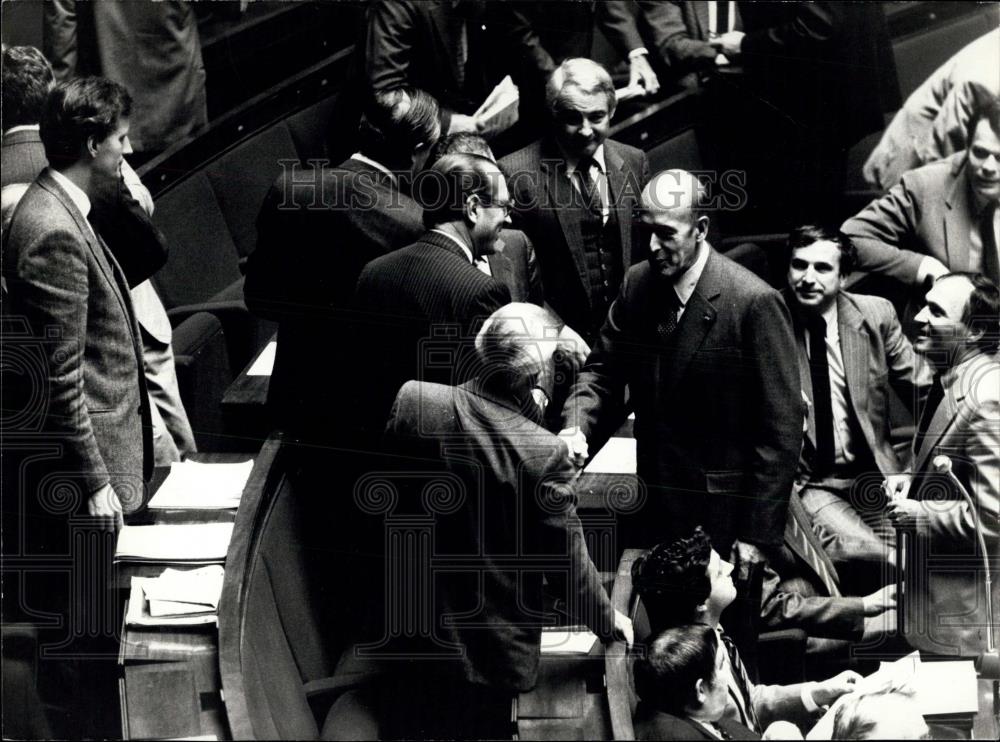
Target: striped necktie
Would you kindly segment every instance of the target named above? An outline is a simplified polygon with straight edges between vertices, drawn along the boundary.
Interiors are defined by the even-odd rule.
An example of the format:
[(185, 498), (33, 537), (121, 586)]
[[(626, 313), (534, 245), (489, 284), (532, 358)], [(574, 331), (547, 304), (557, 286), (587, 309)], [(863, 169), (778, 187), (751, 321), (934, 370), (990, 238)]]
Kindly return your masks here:
[(745, 725), (756, 732), (760, 733), (760, 725), (752, 704), (750, 690), (752, 683), (736, 647), (731, 638), (721, 633), (722, 642), (726, 648), (732, 670), (733, 678), (740, 691), (740, 698), (734, 698), (740, 711)]

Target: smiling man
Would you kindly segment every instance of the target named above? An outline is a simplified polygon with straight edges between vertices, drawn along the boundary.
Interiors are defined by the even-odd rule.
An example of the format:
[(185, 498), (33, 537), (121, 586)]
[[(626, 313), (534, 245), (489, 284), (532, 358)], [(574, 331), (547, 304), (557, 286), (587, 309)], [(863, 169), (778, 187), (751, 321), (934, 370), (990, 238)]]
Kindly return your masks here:
[(855, 264), (856, 252), (851, 240), (841, 233), (808, 224), (792, 230), (788, 242), (790, 257), (785, 297), (791, 311), (796, 334), (800, 380), (808, 405), (806, 438), (800, 459), (796, 489), (817, 536), (847, 588), (870, 591), (891, 581), (893, 576), (883, 568), (895, 559), (888, 540), (878, 527), (882, 506), (877, 495), (877, 483), (888, 476), (894, 493), (904, 497), (909, 480), (899, 474), (905, 470), (890, 441), (889, 401), (892, 389), (912, 412), (930, 388), (930, 371), (915, 355), (890, 302), (882, 298), (844, 292), (842, 283)]
[(677, 169), (656, 174), (642, 192), (643, 262), (630, 268), (591, 354), (564, 408), (563, 431), (581, 461), (598, 450), (625, 419), (624, 392), (628, 386), (635, 415), (638, 473), (648, 492), (646, 504), (625, 537), (627, 545), (645, 545), (688, 533), (697, 523), (711, 524), (714, 547), (727, 557), (733, 549), (744, 574), (749, 564), (763, 561), (763, 550), (782, 546), (787, 506), (802, 438), (803, 409), (790, 318), (779, 293), (747, 270), (714, 250), (706, 240), (710, 219), (703, 209), (702, 190), (694, 175)]
[(991, 97), (985, 101), (970, 125), (969, 148), (945, 159), (908, 172), (882, 197), (843, 224), (842, 229), (857, 244), (859, 269), (885, 275), (918, 289), (922, 288), (927, 280), (951, 271), (978, 271), (997, 283), (1000, 279), (1000, 258), (997, 251), (1000, 216), (997, 207), (1000, 202), (1000, 100)]
[(551, 129), (545, 137), (501, 159), (500, 164), (509, 179), (512, 194), (517, 206), (513, 221), (535, 244), (547, 302), (560, 318), (592, 344), (629, 267), (645, 258), (631, 219), (641, 189), (649, 178), (649, 166), (644, 152), (607, 138), (616, 106), (615, 88), (605, 68), (587, 58), (566, 59), (552, 74), (545, 89)]
[[(950, 273), (938, 279), (926, 296), (926, 305), (916, 317), (921, 329), (914, 348), (934, 365), (938, 378), (922, 414), (915, 442), (914, 478), (909, 499), (896, 498), (889, 512), (898, 527), (914, 531), (906, 568), (908, 588), (904, 595), (906, 640), (924, 653), (974, 658), (986, 650), (989, 631), (997, 638), (997, 618), (991, 627), (987, 621), (986, 604), (1000, 605), (1000, 582), (994, 578), (992, 595), (986, 595), (978, 537), (981, 533), (989, 559), (995, 564), (1000, 553), (1000, 364), (997, 360), (1000, 292), (995, 284), (978, 274)], [(946, 456), (953, 476), (936, 470)], [(972, 499), (968, 502), (955, 485), (957, 480)]]

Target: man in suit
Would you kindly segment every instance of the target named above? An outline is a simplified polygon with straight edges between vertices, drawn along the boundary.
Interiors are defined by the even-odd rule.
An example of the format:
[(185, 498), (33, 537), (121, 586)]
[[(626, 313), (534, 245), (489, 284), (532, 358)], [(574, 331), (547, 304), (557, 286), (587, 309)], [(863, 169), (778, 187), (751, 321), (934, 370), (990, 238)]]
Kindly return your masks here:
[(843, 224), (842, 229), (857, 245), (858, 269), (886, 276), (918, 290), (929, 280), (952, 270), (980, 272), (995, 282), (1000, 281), (1000, 256), (997, 251), (1000, 219), (1000, 100), (992, 99), (979, 113), (972, 124), (969, 148), (938, 162), (926, 165), (903, 175), (899, 183)]
[(564, 408), (563, 427), (582, 463), (588, 451), (596, 452), (625, 418), (624, 390), (627, 384), (635, 417), (638, 474), (649, 493), (633, 538), (646, 545), (687, 533), (698, 523), (712, 523), (716, 548), (722, 553), (737, 552), (743, 578), (751, 564), (763, 561), (761, 550), (781, 546), (789, 495), (802, 437), (803, 412), (790, 318), (779, 293), (748, 271), (715, 251), (706, 240), (709, 224), (703, 192), (696, 178), (686, 171), (670, 170), (657, 174), (642, 192), (641, 209), (645, 261), (630, 268), (594, 348)]
[(887, 190), (898, 183), (903, 173), (967, 149), (970, 120), (990, 96), (1000, 96), (1000, 65), (992, 63), (1000, 58), (1000, 29), (995, 28), (964, 47), (940, 67), (911, 94), (893, 118), (863, 166), (862, 173), (867, 183), (881, 190)]
[[(19, 477), (5, 481), (4, 495), (22, 526), (21, 554), (42, 555), (46, 568), (25, 582), (20, 607), (53, 613), (62, 618), (61, 632), (86, 621), (99, 631), (98, 644), (115, 636), (114, 616), (100, 613), (111, 558), (96, 535), (83, 555), (69, 551), (83, 529), (97, 526), (111, 532), (122, 523), (122, 509), (130, 512), (140, 506), (153, 465), (149, 401), (144, 380), (141, 338), (129, 295), (129, 281), (117, 260), (87, 219), (92, 203), (103, 189), (116, 187), (124, 153), (128, 152), (129, 98), (123, 87), (102, 78), (85, 78), (55, 87), (48, 98), (39, 129), (49, 165), (26, 191), (4, 236), (3, 273), (7, 281), (6, 320), (19, 323), (27, 332), (19, 339), (5, 338), (5, 347), (17, 341), (38, 365), (33, 376), (22, 376), (13, 390), (5, 383), (6, 409), (23, 411), (12, 418), (21, 424), (6, 430), (8, 444), (16, 437), (39, 456), (18, 455), (21, 467), (5, 461), (5, 474)], [(104, 736), (109, 718), (106, 698), (92, 697), (101, 687), (95, 661), (80, 659), (78, 676), (48, 697), (64, 709), (84, 705), (59, 721), (57, 733)], [(90, 575), (71, 602), (67, 574), (58, 568), (67, 561), (72, 575)], [(69, 667), (68, 663), (47, 662), (40, 671), (47, 682)], [(70, 635), (82, 652), (102, 651), (90, 638)], [(95, 723), (63, 726), (77, 712)], [(39, 393), (47, 404), (36, 405)]]
[[(164, 265), (168, 251), (164, 236), (152, 223), (153, 199), (133, 169), (123, 159), (118, 187), (101, 189), (94, 196), (91, 221), (105, 240), (129, 281), (133, 307), (142, 335), (145, 379), (152, 403), (154, 463), (159, 466), (166, 466), (196, 451), (194, 435), (180, 396), (171, 342), (172, 330), (166, 311), (148, 276)], [(2, 157), (4, 184), (33, 181), (48, 164), (38, 130), (42, 103), (52, 83), (52, 71), (44, 57), (34, 47), (10, 47), (3, 54), (4, 95), (9, 81), (19, 102), (11, 101), (12, 121), (19, 122), (4, 131)]]
[[(998, 635), (997, 617), (990, 627), (986, 613), (987, 604), (1000, 605), (1000, 585), (994, 579), (992, 596), (985, 593), (983, 558), (996, 565), (1000, 552), (1000, 369), (998, 362), (997, 318), (1000, 314), (1000, 292), (994, 283), (978, 274), (954, 273), (938, 278), (926, 296), (926, 305), (915, 319), (922, 326), (914, 348), (934, 365), (937, 376), (935, 389), (931, 391), (914, 440), (915, 456), (910, 497), (894, 499), (888, 512), (897, 527), (908, 533), (904, 633), (909, 644), (927, 653), (972, 659), (986, 651), (988, 632)], [(959, 488), (965, 489), (972, 502), (966, 500)]]
[[(542, 575), (546, 574), (548, 594), (568, 607), (572, 621), (585, 624), (604, 640), (619, 638), (631, 643), (631, 621), (613, 608), (587, 551), (571, 485), (576, 475), (562, 440), (540, 427), (542, 413), (531, 393), (551, 372), (561, 323), (542, 307), (514, 302), (494, 311), (474, 338), (480, 373), (457, 387), (409, 380), (398, 393), (386, 431), (389, 451), (402, 456), (403, 468), (410, 474), (424, 463), (412, 486), (426, 493), (428, 476), (445, 475), (459, 500), (423, 501), (433, 520), (431, 559), (442, 557), (440, 573), (429, 563), (431, 581), (386, 586), (433, 612), (419, 619), (431, 632), (406, 644), (411, 666), (400, 670), (402, 692), (390, 697), (393, 725), (407, 738), (501, 738), (511, 736), (511, 702), (516, 694), (535, 687), (539, 670), (541, 631), (553, 604), (543, 599)], [(463, 570), (453, 569), (456, 555), (463, 555)], [(400, 502), (417, 502), (416, 493)], [(420, 594), (434, 584), (433, 594)]]
[(886, 477), (892, 482), (891, 493), (905, 496), (907, 463), (899, 459), (890, 439), (889, 401), (893, 390), (910, 412), (917, 410), (931, 385), (931, 374), (903, 334), (893, 306), (885, 299), (844, 292), (843, 279), (852, 272), (857, 256), (852, 242), (844, 234), (807, 224), (793, 230), (788, 239), (790, 258), (785, 295), (795, 327), (800, 382), (808, 404), (807, 429), (796, 481), (796, 491), (816, 533), (852, 595), (892, 582), (894, 561), (891, 536), (880, 523), (884, 505), (880, 487)]
[(371, 261), (360, 274), (356, 294), (360, 341), (365, 350), (358, 364), (370, 391), (364, 415), (372, 431), (382, 430), (393, 400), (403, 383), (412, 379), (459, 383), (471, 377), (478, 369), (471, 351), (477, 323), (511, 300), (508, 288), (476, 268), (476, 261), (500, 248), (500, 234), (508, 222), (511, 205), (507, 187), (496, 163), (476, 155), (451, 154), (443, 157), (420, 179), (420, 198), (425, 204), (423, 222), (427, 232), (415, 243)]
[(677, 77), (698, 71), (715, 68), (719, 62), (720, 51), (712, 42), (720, 36), (733, 31), (743, 31), (743, 26), (738, 3), (728, 0), (722, 2), (699, 0), (692, 2), (660, 2), (656, 0), (637, 0), (637, 6), (639, 11), (640, 29), (650, 36), (655, 51)]
[(693, 624), (668, 628), (646, 643), (645, 652), (634, 664), (635, 691), (641, 700), (634, 717), (635, 740), (700, 740), (707, 739), (758, 740), (760, 735), (735, 720), (723, 718), (727, 706), (728, 694), (726, 648), (712, 628), (703, 624)]
[(338, 355), (340, 346), (353, 336), (354, 292), (359, 275), (368, 262), (417, 240), (423, 232), (422, 209), (408, 192), (412, 176), (423, 168), (429, 151), (440, 135), (437, 103), (427, 94), (409, 86), (374, 96), (359, 129), (360, 150), (334, 168), (290, 168), (275, 180), (258, 215), (258, 246), (248, 260), (244, 296), (252, 313), (278, 322), (278, 345), (267, 402), (277, 425), (292, 436), (329, 441), (342, 433), (349, 437), (347, 421), (333, 425), (333, 411), (342, 409), (342, 392), (352, 384), (351, 364), (343, 364)]
[(699, 526), (682, 538), (658, 544), (634, 563), (632, 569), (633, 583), (648, 616), (650, 630), (654, 636), (672, 627), (690, 624), (702, 624), (713, 630), (725, 652), (723, 676), (727, 685), (726, 709), (719, 717), (738, 723), (760, 735), (771, 722), (782, 720), (811, 725), (822, 713), (822, 708), (853, 689), (853, 684), (861, 677), (848, 670), (822, 682), (785, 685), (762, 685), (751, 681), (738, 649), (719, 624), (723, 612), (736, 598), (736, 589), (732, 579), (733, 565), (722, 559), (713, 547), (708, 535)]
[(551, 131), (545, 137), (501, 159), (500, 165), (508, 175), (516, 207), (515, 224), (527, 234), (536, 247), (547, 301), (560, 318), (591, 344), (629, 266), (643, 258), (631, 217), (640, 191), (648, 179), (648, 162), (642, 151), (607, 139), (616, 101), (614, 88), (608, 72), (591, 60), (576, 58), (564, 61), (550, 76), (545, 94), (551, 120)]

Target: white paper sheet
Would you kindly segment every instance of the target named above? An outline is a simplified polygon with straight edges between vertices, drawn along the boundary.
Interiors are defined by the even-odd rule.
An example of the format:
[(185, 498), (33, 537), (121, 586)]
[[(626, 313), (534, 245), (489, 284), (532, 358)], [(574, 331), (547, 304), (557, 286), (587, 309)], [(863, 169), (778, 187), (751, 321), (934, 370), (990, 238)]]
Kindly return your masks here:
[(253, 459), (244, 462), (234, 463), (204, 463), (189, 461), (172, 463), (169, 475), (148, 504), (149, 509), (224, 509), (237, 507), (253, 467)]
[(212, 624), (217, 624), (217, 616), (214, 612), (180, 616), (152, 616), (149, 611), (147, 602), (144, 596), (144, 584), (157, 578), (132, 577), (130, 596), (125, 619), (126, 624), (132, 626), (190, 626)]
[(204, 524), (124, 526), (119, 533), (115, 556), (115, 560), (128, 562), (199, 563), (224, 562), (234, 527), (234, 523), (211, 523)]
[(597, 636), (592, 632), (586, 629), (569, 627), (558, 629), (543, 629), (541, 636), (541, 652), (547, 654), (586, 654), (590, 652), (597, 640)]
[(277, 341), (272, 340), (264, 347), (252, 365), (247, 371), (247, 376), (272, 376), (276, 352)]
[(594, 457), (584, 470), (584, 473), (595, 474), (636, 474), (636, 443), (634, 438), (628, 438), (614, 437), (609, 439), (605, 445)]

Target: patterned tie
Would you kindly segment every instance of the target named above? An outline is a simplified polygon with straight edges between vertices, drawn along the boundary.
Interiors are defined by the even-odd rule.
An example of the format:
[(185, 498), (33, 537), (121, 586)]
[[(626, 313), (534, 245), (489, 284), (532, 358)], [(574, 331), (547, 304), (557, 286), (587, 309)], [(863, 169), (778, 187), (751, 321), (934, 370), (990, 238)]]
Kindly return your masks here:
[(593, 174), (593, 169), (596, 165), (595, 160), (589, 156), (580, 159), (574, 172), (580, 192), (584, 200), (585, 207), (596, 216), (603, 218), (603, 205), (598, 184)]
[(790, 499), (784, 537), (792, 551), (802, 557), (823, 583), (830, 597), (841, 597), (835, 568), (812, 530), (808, 516), (801, 503), (798, 493), (793, 492)]
[(816, 435), (816, 453), (814, 463), (814, 474), (827, 474), (833, 467), (835, 457), (833, 421), (829, 367), (826, 344), (826, 321), (821, 317), (813, 317), (808, 321), (809, 339), (810, 371), (812, 385)]
[(760, 727), (758, 719), (752, 705), (750, 690), (752, 683), (741, 659), (738, 650), (730, 637), (722, 633), (721, 637), (728, 654), (733, 673), (733, 678), (739, 689), (742, 698), (737, 700), (746, 725), (754, 731), (760, 733)]
[(662, 312), (662, 318), (658, 323), (656, 327), (657, 334), (662, 341), (667, 342), (678, 326), (678, 312), (681, 307), (681, 303), (673, 287), (668, 285), (662, 291), (662, 299), (663, 303)]
[(999, 204), (993, 203), (985, 209), (979, 225), (982, 249), (982, 273), (996, 284), (1000, 284), (1000, 257), (993, 222)]

